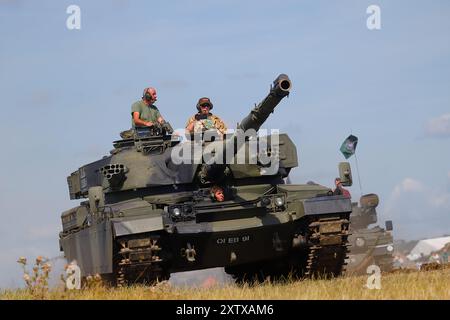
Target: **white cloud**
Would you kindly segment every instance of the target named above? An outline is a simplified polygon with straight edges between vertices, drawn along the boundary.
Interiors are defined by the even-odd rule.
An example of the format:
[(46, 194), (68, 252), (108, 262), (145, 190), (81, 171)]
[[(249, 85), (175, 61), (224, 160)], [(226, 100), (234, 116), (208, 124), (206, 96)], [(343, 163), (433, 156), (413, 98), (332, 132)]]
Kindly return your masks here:
[(384, 209), (379, 212), (381, 214), (380, 221), (384, 219), (392, 219), (396, 227), (394, 229), (394, 236), (398, 239), (417, 239), (427, 237), (440, 236), (447, 233), (450, 228), (450, 217), (448, 213), (450, 209), (450, 192), (444, 188), (435, 186), (430, 186), (412, 178), (405, 178), (396, 185), (393, 189), (390, 196), (387, 200)]
[(434, 207), (441, 208), (450, 208), (450, 193), (442, 193), (444, 192), (437, 194), (431, 194), (428, 199), (429, 203)]
[(402, 187), (405, 192), (419, 192), (423, 190), (423, 186), (421, 182), (418, 181), (411, 178), (407, 178), (403, 180), (401, 184)]
[(393, 198), (397, 198), (401, 196), (402, 194), (407, 193), (419, 192), (423, 191), (423, 186), (421, 182), (413, 179), (411, 178), (405, 178), (405, 179), (395, 186), (394, 191), (393, 189), (392, 196)]
[(425, 127), (426, 134), (427, 136), (442, 137), (450, 137), (450, 113), (449, 113), (439, 116), (439, 117), (428, 120), (428, 121)]
[(426, 201), (430, 205), (437, 208), (441, 208), (450, 207), (450, 193), (447, 191), (429, 187), (425, 185), (419, 181), (412, 178), (405, 178), (398, 184), (394, 188), (391, 194), (391, 201), (406, 197), (410, 200), (420, 198)]

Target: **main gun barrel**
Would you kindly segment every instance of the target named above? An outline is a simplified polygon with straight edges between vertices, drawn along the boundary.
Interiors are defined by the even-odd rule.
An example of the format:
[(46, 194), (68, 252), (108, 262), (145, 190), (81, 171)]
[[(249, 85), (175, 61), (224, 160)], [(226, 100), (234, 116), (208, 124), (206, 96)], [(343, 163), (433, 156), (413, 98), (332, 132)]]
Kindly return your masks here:
[(289, 94), (291, 87), (291, 82), (289, 78), (286, 74), (280, 74), (274, 81), (270, 91), (268, 95), (254, 108), (246, 118), (244, 118), (238, 126), (238, 129), (246, 130), (251, 129), (258, 131), (259, 129), (282, 99)]
[[(291, 82), (288, 76), (284, 74), (280, 74), (274, 81), (269, 93), (241, 122), (232, 136), (224, 142), (222, 155), (225, 162), (226, 160), (226, 155), (231, 151), (235, 156), (246, 140), (237, 138), (241, 134), (245, 135), (247, 130), (253, 129), (257, 132), (283, 98), (288, 95), (291, 88)], [(198, 173), (198, 178), (201, 183), (213, 182), (216, 183), (222, 179), (223, 179), (226, 167), (222, 161), (221, 164), (203, 164), (201, 169)]]

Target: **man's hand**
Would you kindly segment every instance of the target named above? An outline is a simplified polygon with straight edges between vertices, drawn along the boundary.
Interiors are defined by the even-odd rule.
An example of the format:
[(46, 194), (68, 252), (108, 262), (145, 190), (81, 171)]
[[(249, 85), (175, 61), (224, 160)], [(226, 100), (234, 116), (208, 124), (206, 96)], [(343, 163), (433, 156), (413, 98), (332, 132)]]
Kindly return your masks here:
[(154, 123), (150, 121), (145, 121), (139, 118), (140, 115), (139, 112), (133, 112), (133, 120), (135, 125), (138, 126), (149, 126), (149, 127), (154, 125)]
[(199, 121), (202, 120), (207, 119), (207, 115), (199, 114), (197, 113), (195, 116), (195, 120)]

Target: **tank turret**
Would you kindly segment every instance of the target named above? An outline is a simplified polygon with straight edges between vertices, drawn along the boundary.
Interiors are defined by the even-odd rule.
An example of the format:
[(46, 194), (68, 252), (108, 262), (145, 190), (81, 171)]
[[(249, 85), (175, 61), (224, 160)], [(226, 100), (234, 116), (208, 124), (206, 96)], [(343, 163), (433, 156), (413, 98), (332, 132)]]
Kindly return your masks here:
[[(291, 88), (291, 82), (288, 76), (284, 74), (280, 74), (274, 81), (268, 94), (238, 125), (234, 133), (224, 141), (215, 143), (222, 143), (222, 149), (218, 148), (221, 154), (220, 158), (215, 159), (220, 159), (219, 163), (207, 164), (203, 164), (198, 171), (198, 178), (201, 184), (212, 183), (219, 183), (225, 179), (227, 174), (227, 164), (229, 160), (237, 154), (239, 150), (248, 146), (244, 146), (250, 137), (257, 139), (256, 135), (258, 131), (284, 97), (288, 96)], [(209, 147), (214, 153), (217, 149)], [(244, 163), (250, 163), (248, 157)], [(205, 159), (205, 155), (203, 155), (202, 159)], [(292, 149), (296, 147), (291, 145)]]
[[(281, 74), (275, 80), (268, 95), (242, 120), (234, 134), (227, 137), (223, 140), (209, 141), (202, 134), (200, 143), (209, 147), (198, 149), (201, 154), (195, 155), (197, 141), (192, 140), (182, 143), (171, 135), (173, 131), (169, 123), (161, 127), (153, 127), (137, 128), (132, 138), (113, 142), (115, 149), (111, 151), (111, 155), (93, 163), (85, 165), (68, 177), (69, 190), (72, 199), (87, 197), (89, 188), (93, 187), (102, 186), (108, 200), (112, 194), (123, 196), (120, 192), (129, 191), (127, 196), (138, 194), (140, 190), (162, 186), (170, 187), (181, 184), (188, 187), (194, 183), (207, 184), (220, 182), (224, 179), (224, 175), (231, 176), (235, 179), (255, 178), (268, 175), (262, 164), (250, 159), (248, 154), (240, 163), (236, 157), (234, 163), (226, 162), (241, 149), (250, 150), (248, 138), (243, 136), (250, 131), (256, 133), (283, 98), (288, 95), (291, 88), (291, 83), (287, 75)], [(283, 178), (288, 175), (290, 169), (298, 165), (296, 147), (286, 134), (276, 135), (279, 160), (277, 164), (279, 170), (273, 173), (274, 178)], [(216, 161), (211, 165), (204, 162), (211, 150), (223, 155), (220, 161)], [(271, 142), (271, 136), (264, 138), (266, 142)]]
[(386, 227), (384, 228), (373, 224), (377, 223), (377, 213), (376, 209), (379, 203), (379, 197), (374, 193), (361, 196), (360, 201), (353, 203), (353, 209), (350, 218), (350, 230), (349, 243), (350, 252), (347, 267), (347, 272), (351, 274), (366, 274), (367, 267), (373, 264), (379, 266), (382, 271), (390, 271), (393, 266), (393, 253), (394, 247), (391, 221), (386, 221)]
[(377, 215), (376, 208), (379, 203), (379, 197), (375, 194), (367, 194), (360, 197), (359, 206), (357, 202), (353, 203), (353, 210), (351, 216), (350, 216), (352, 228), (356, 229), (365, 228), (372, 224), (377, 223)]

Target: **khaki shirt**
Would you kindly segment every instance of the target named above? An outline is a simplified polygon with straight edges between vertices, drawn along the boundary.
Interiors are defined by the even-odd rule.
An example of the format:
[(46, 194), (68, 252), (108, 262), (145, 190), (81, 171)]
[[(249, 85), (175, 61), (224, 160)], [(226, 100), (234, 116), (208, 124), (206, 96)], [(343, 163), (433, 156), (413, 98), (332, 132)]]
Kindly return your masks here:
[(135, 112), (139, 112), (139, 119), (146, 121), (157, 122), (157, 119), (162, 116), (161, 115), (157, 107), (153, 105), (148, 106), (144, 103), (145, 102), (141, 100), (134, 103), (131, 108), (132, 124), (133, 129), (135, 125), (133, 118), (133, 113)]
[(195, 122), (194, 128), (194, 132), (202, 132), (200, 131), (216, 128), (220, 133), (225, 134), (227, 130), (227, 128), (224, 122), (217, 116), (210, 113), (209, 114), (207, 118), (208, 119), (196, 120), (195, 118), (196, 114), (189, 118), (186, 125), (186, 129), (192, 122)]

